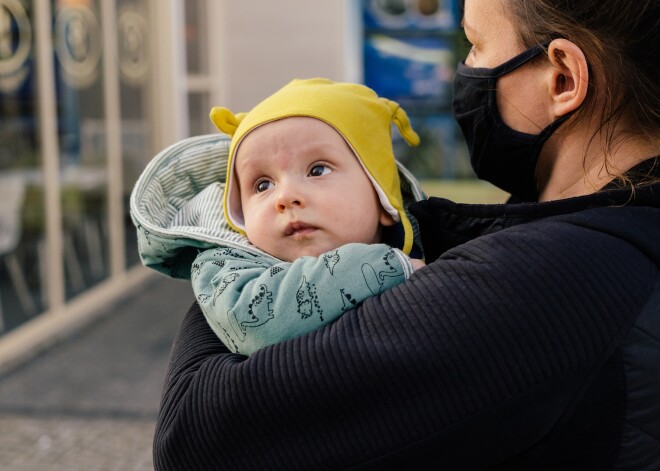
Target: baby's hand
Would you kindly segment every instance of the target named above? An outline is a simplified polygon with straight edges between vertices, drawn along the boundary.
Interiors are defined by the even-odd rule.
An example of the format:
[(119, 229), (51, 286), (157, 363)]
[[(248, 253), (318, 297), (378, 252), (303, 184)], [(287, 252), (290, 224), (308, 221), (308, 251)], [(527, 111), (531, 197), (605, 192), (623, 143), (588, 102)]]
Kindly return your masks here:
[(422, 260), (413, 258), (410, 259), (413, 269), (415, 271), (425, 266), (425, 264)]

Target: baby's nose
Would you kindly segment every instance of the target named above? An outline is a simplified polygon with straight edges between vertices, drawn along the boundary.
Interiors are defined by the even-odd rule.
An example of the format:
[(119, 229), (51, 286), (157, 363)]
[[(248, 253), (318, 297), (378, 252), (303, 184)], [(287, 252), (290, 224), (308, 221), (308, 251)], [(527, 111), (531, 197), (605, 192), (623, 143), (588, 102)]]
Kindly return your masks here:
[(282, 212), (293, 207), (304, 207), (304, 199), (301, 192), (295, 190), (289, 186), (285, 185), (278, 186), (278, 194), (277, 198), (276, 205), (278, 212)]

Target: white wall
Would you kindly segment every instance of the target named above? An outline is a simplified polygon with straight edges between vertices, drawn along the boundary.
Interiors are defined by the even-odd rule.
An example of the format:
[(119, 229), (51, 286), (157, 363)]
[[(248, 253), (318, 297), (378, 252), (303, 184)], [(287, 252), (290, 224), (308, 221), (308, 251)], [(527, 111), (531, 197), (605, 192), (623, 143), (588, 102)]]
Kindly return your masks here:
[(247, 111), (264, 98), (294, 78), (326, 77), (335, 80), (359, 80), (359, 33), (356, 29), (357, 0), (219, 0), (212, 13), (211, 30), (211, 53), (214, 63), (214, 74), (220, 82), (214, 96), (215, 104), (228, 107), (234, 112)]

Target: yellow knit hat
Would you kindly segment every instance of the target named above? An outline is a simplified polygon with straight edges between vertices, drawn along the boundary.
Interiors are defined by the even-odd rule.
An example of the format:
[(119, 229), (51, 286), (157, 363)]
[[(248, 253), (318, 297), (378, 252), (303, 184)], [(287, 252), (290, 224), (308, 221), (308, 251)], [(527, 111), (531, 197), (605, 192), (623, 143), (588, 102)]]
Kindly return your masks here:
[(330, 125), (341, 134), (355, 153), (373, 184), (383, 207), (395, 220), (402, 223), (405, 235), (402, 250), (409, 254), (413, 243), (412, 226), (404, 211), (399, 178), (392, 146), (391, 123), (395, 123), (399, 131), (408, 144), (414, 146), (419, 145), (419, 137), (412, 128), (406, 113), (396, 102), (380, 97), (371, 89), (363, 85), (348, 83), (339, 83), (320, 78), (302, 80), (294, 80), (257, 105), (248, 113), (234, 114), (226, 108), (214, 107), (210, 114), (211, 119), (220, 131), (232, 136), (223, 202), (225, 216), (229, 224), (240, 233), (245, 234), (240, 199), (233, 174), (235, 155), (241, 140), (252, 130), (266, 123), (285, 118), (302, 116), (316, 118)]

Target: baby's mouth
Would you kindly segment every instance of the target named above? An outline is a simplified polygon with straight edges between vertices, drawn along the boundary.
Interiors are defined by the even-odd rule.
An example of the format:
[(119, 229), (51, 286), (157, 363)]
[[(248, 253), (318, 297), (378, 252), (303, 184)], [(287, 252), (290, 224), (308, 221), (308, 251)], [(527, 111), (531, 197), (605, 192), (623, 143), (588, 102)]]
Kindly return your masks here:
[(314, 226), (301, 222), (293, 222), (288, 224), (285, 230), (284, 235), (288, 237), (289, 236), (300, 236), (309, 234), (318, 229)]

